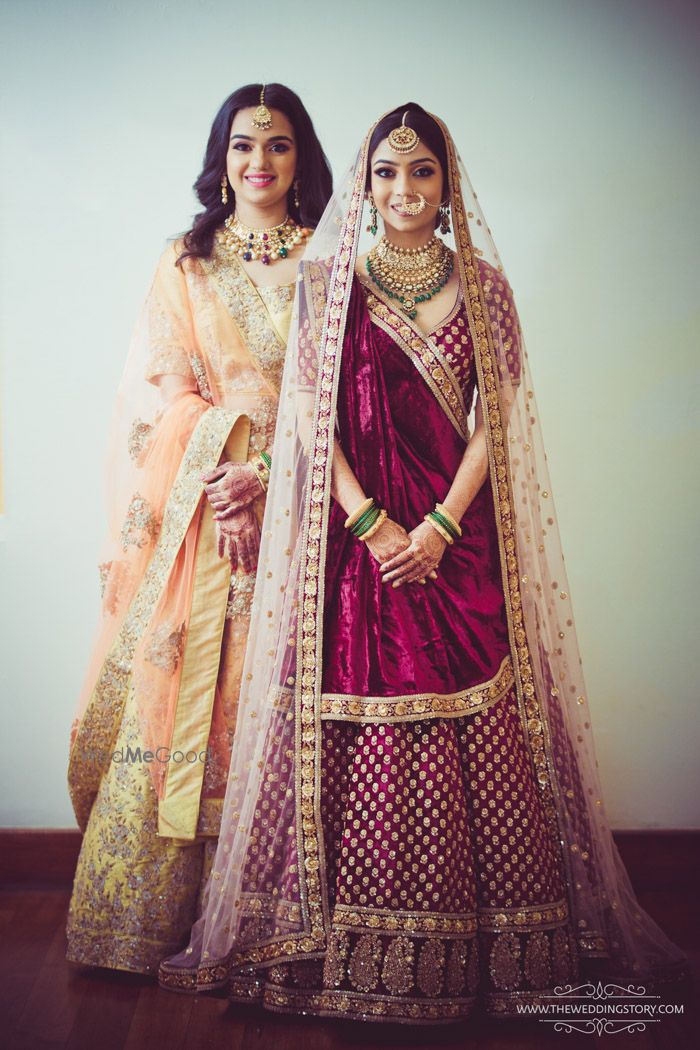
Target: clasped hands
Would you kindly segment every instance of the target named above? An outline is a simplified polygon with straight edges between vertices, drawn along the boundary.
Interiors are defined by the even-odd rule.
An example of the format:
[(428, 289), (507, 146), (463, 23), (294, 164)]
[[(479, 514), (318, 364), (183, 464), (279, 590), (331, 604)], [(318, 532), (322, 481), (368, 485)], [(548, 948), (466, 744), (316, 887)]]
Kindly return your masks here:
[(202, 476), (205, 492), (214, 512), (213, 516), (216, 523), (219, 556), (224, 557), (227, 553), (233, 572), (239, 567), (244, 573), (256, 572), (260, 543), (260, 529), (256, 515), (251, 504), (264, 491), (257, 473), (251, 464), (227, 462), (220, 463), (212, 472)]
[(423, 521), (409, 533), (399, 524), (387, 518), (375, 534), (365, 542), (376, 561), (380, 563), (380, 569), (383, 583), (391, 583), (394, 588), (413, 582), (425, 584), (427, 578), (437, 579), (437, 569), (447, 544), (440, 534), (427, 522)]

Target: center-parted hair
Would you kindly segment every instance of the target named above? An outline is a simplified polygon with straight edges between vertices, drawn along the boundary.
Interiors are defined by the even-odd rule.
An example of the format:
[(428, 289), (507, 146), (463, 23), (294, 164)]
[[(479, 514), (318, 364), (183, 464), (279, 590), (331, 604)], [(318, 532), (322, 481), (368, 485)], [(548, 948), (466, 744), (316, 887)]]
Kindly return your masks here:
[[(259, 105), (262, 84), (249, 84), (232, 93), (223, 103), (214, 119), (208, 141), (202, 170), (193, 187), (198, 198), (205, 210), (196, 215), (191, 229), (184, 237), (185, 250), (178, 259), (178, 264), (188, 257), (210, 257), (216, 231), (235, 207), (235, 193), (229, 188), (227, 205), (221, 202), (221, 176), (226, 173), (226, 162), (232, 122), (238, 110)], [(287, 207), (290, 216), (301, 225), (313, 228), (317, 225), (332, 192), (332, 178), (331, 169), (315, 131), (310, 117), (299, 97), (283, 84), (271, 83), (265, 85), (265, 106), (283, 112), (293, 127), (297, 151), (297, 163), (295, 178), (299, 180), (299, 208), (295, 206), (293, 189), (288, 193)]]

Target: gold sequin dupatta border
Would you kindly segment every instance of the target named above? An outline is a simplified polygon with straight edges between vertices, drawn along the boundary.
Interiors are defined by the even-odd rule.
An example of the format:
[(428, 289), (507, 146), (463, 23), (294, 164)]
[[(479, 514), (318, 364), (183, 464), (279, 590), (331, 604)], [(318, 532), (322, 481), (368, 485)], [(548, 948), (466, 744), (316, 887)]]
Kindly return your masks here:
[[(221, 647), (231, 574), (229, 559), (219, 557), (215, 522), (211, 505), (205, 500), (198, 534), (192, 601), (183, 656), (183, 661), (170, 747), (171, 754), (203, 754), (206, 749), (210, 730), (221, 655)], [(196, 838), (205, 765), (203, 761), (169, 763), (158, 807), (158, 834), (191, 842)], [(247, 416), (240, 416), (228, 435), (223, 454), (228, 462), (247, 462), (250, 426)]]

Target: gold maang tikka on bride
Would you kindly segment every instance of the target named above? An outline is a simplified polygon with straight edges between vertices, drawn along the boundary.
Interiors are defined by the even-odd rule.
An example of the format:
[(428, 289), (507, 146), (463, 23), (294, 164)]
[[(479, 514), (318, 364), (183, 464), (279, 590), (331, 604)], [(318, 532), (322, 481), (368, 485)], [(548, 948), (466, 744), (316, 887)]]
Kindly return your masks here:
[(415, 150), (420, 140), (416, 131), (406, 125), (406, 121), (409, 111), (405, 111), (403, 115), (401, 125), (390, 132), (387, 138), (388, 144), (392, 151), (398, 154), (407, 154)]
[(265, 104), (264, 99), (265, 85), (263, 85), (260, 94), (260, 102), (253, 115), (251, 122), (253, 127), (262, 130), (268, 130), (272, 124), (272, 114)]

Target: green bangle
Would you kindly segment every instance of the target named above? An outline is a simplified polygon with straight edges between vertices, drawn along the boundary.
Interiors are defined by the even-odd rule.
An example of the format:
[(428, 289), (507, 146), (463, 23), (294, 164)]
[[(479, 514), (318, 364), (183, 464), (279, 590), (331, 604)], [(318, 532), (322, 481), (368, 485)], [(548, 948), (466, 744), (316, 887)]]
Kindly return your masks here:
[(459, 535), (450, 521), (439, 512), (437, 510), (429, 511), (430, 516), (446, 530), (453, 539), (459, 538)]
[(367, 520), (378, 507), (373, 499), (371, 504), (349, 528), (353, 532)]
[(359, 520), (351, 527), (351, 531), (357, 538), (361, 538), (364, 533), (369, 530), (376, 521), (380, 512), (380, 508), (375, 504), (364, 513)]
[(264, 461), (269, 471), (272, 462), (271, 457), (267, 451), (263, 451), (260, 454), (260, 458)]
[(351, 531), (357, 538), (361, 538), (365, 532), (369, 530), (376, 521), (379, 514), (379, 508), (373, 508), (367, 517), (363, 517)]

